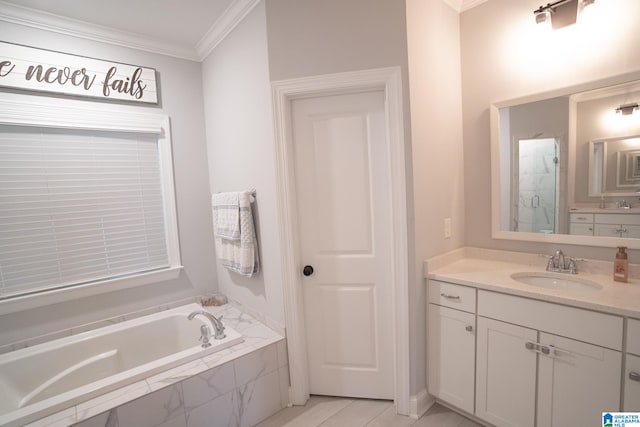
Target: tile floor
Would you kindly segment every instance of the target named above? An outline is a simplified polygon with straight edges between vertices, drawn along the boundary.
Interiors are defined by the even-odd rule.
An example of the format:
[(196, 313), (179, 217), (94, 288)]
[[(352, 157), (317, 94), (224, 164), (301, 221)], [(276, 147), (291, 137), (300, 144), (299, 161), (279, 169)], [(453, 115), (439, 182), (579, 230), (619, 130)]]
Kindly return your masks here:
[(465, 427), (481, 427), (480, 425), (440, 405), (436, 404), (430, 408), (424, 416), (417, 420), (395, 414), (393, 405), (391, 401), (340, 398), (321, 396), (312, 396), (305, 406), (296, 406), (284, 409), (257, 425), (257, 427), (357, 427)]

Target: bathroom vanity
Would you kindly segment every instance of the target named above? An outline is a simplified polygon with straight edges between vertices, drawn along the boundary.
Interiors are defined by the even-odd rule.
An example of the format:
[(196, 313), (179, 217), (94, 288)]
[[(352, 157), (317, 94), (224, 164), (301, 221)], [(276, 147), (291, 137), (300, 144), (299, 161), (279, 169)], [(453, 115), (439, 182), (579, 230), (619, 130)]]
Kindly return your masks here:
[(640, 209), (636, 208), (624, 209), (572, 208), (569, 214), (569, 234), (574, 235), (610, 237), (640, 238)]
[(544, 273), (544, 259), (535, 255), (466, 248), (424, 262), (428, 291), (428, 391), (442, 402), (470, 414), (487, 423), (498, 426), (514, 426), (601, 425), (602, 412), (640, 411), (640, 280), (632, 280), (624, 285), (611, 280), (611, 263), (592, 261), (577, 275)]

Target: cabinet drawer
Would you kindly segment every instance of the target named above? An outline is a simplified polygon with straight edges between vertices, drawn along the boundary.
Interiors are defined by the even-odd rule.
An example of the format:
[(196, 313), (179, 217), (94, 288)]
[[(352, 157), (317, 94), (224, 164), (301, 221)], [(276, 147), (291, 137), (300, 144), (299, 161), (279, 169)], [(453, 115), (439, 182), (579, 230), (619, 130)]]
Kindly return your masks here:
[(475, 288), (433, 280), (429, 280), (429, 302), (432, 303), (465, 311), (475, 313), (476, 303), (476, 290)]
[(571, 307), (487, 291), (479, 290), (478, 295), (478, 314), (487, 317), (539, 330), (621, 351), (622, 347), (622, 341), (623, 321), (622, 317)]
[(640, 320), (634, 319), (628, 319), (626, 340), (627, 344), (627, 352), (640, 356)]
[(593, 223), (594, 221), (594, 214), (584, 213), (570, 213), (570, 222), (575, 223)]

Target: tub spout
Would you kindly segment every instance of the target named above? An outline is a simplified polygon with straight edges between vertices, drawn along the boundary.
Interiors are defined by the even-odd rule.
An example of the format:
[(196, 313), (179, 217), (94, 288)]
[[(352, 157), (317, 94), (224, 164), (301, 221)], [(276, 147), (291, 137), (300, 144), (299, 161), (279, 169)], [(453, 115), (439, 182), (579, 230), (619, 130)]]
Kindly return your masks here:
[(207, 318), (210, 322), (213, 328), (214, 332), (214, 339), (222, 339), (226, 336), (224, 332), (225, 328), (221, 320), (222, 316), (218, 318), (211, 314), (203, 310), (196, 310), (188, 315), (188, 319), (190, 320), (194, 319), (197, 315), (201, 315)]

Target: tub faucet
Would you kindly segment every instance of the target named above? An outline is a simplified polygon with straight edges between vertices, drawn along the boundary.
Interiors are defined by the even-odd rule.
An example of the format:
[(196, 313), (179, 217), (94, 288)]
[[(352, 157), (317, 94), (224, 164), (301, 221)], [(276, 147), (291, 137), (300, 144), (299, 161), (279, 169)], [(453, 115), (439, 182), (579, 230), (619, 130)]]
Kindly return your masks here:
[[(226, 336), (224, 332), (225, 328), (221, 320), (222, 316), (218, 318), (208, 312), (201, 310), (196, 310), (188, 315), (188, 319), (193, 320), (197, 315), (201, 315), (207, 318), (210, 322), (215, 332), (214, 335), (214, 339), (222, 339)], [(207, 327), (207, 332), (209, 333), (209, 337), (206, 337), (204, 329), (201, 327), (202, 336), (203, 342), (203, 348), (208, 339), (210, 336), (210, 332)]]

